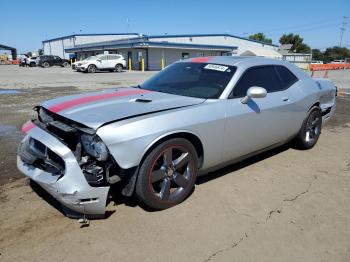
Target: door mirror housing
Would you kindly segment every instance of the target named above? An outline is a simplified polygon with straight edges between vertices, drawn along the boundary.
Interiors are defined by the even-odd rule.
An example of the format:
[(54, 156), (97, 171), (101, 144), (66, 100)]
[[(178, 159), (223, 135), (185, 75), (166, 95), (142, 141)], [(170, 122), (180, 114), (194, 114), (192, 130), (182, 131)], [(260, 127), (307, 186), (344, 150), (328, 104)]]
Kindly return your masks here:
[(98, 62), (102, 62), (102, 60), (101, 59), (97, 59)]
[(254, 98), (262, 98), (266, 97), (267, 93), (266, 89), (262, 87), (253, 86), (253, 87), (248, 88), (246, 96), (241, 99), (241, 103), (246, 104), (248, 103), (249, 99)]

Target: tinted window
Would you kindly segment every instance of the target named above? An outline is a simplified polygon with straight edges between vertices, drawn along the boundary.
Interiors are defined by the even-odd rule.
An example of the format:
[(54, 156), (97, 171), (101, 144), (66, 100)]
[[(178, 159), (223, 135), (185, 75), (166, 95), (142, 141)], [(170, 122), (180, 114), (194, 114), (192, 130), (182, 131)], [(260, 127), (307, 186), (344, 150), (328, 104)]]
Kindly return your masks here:
[(98, 59), (103, 60), (107, 60), (107, 56), (102, 56)]
[(281, 79), (285, 89), (289, 87), (297, 81), (298, 81), (298, 79), (290, 70), (283, 66), (275, 66), (276, 69), (278, 74), (279, 74), (280, 78)]
[(176, 63), (167, 67), (141, 85), (141, 88), (149, 90), (179, 95), (202, 98), (218, 98), (226, 87), (237, 68), (232, 66), (203, 63), (182, 62), (180, 63)]
[(265, 88), (269, 92), (279, 91), (284, 89), (279, 77), (274, 67), (275, 66), (265, 66), (261, 67), (256, 67), (248, 69), (243, 75), (239, 81), (236, 85), (233, 90), (232, 97), (243, 97), (246, 95), (247, 91), (250, 87), (256, 86)]

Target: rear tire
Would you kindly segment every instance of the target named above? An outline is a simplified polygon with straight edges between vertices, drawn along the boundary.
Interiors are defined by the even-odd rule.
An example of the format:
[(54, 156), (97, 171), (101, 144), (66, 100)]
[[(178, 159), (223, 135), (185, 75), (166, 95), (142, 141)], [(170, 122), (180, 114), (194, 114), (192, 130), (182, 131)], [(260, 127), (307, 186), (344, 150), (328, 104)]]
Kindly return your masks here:
[(41, 65), (45, 68), (51, 67), (49, 66), (51, 65), (47, 62), (45, 62)]
[(321, 109), (317, 106), (313, 106), (315, 107), (312, 107), (308, 114), (308, 115), (304, 121), (300, 130), (294, 141), (297, 148), (305, 150), (307, 149), (311, 149), (317, 142), (321, 133), (322, 121), (322, 116)]
[(196, 151), (193, 145), (188, 140), (181, 138), (175, 138), (164, 142), (157, 146), (149, 153), (141, 164), (136, 184), (136, 195), (140, 201), (149, 207), (158, 210), (169, 208), (182, 202), (192, 191), (197, 175), (198, 163), (198, 159)]
[(120, 64), (117, 64), (115, 67), (115, 71), (118, 73), (122, 72), (123, 68), (124, 67)]
[(94, 65), (89, 65), (87, 71), (89, 73), (96, 73), (97, 69), (98, 68)]

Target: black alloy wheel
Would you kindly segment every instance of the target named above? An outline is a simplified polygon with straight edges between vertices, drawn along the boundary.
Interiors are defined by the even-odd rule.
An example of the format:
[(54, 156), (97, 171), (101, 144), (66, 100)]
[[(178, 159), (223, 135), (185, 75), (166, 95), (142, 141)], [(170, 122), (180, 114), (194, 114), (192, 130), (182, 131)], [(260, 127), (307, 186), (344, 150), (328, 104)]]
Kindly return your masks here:
[(155, 209), (165, 209), (181, 203), (190, 193), (194, 185), (197, 174), (198, 163), (196, 150), (188, 140), (180, 138), (176, 138), (164, 142), (151, 151), (151, 152), (145, 159), (141, 166), (136, 186), (136, 194), (140, 200), (148, 206)]

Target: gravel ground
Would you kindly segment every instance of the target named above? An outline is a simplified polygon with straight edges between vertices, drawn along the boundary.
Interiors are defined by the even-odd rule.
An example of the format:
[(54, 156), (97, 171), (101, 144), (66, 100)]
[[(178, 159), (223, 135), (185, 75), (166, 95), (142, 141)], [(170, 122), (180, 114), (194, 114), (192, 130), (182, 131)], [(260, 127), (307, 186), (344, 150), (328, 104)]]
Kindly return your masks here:
[[(150, 76), (152, 72), (101, 73), (92, 75), (82, 74), (61, 68), (21, 68), (10, 66), (0, 66), (0, 88), (20, 89), (20, 94), (0, 95), (0, 208), (0, 261), (201, 261), (350, 261), (350, 96), (338, 98), (336, 115), (325, 127), (318, 143), (312, 150), (300, 151), (284, 146), (199, 178), (193, 193), (185, 202), (173, 208), (158, 212), (151, 212), (142, 208), (135, 198), (124, 198), (117, 194), (108, 207), (109, 215), (107, 219), (91, 221), (90, 227), (80, 228), (77, 221), (63, 216), (54, 200), (38, 187), (19, 174), (15, 165), (16, 147), (22, 136), (19, 128), (31, 115), (31, 107), (43, 100), (58, 96), (104, 88), (138, 84)], [(345, 86), (350, 82), (350, 71), (336, 72), (343, 75), (337, 81)]]

